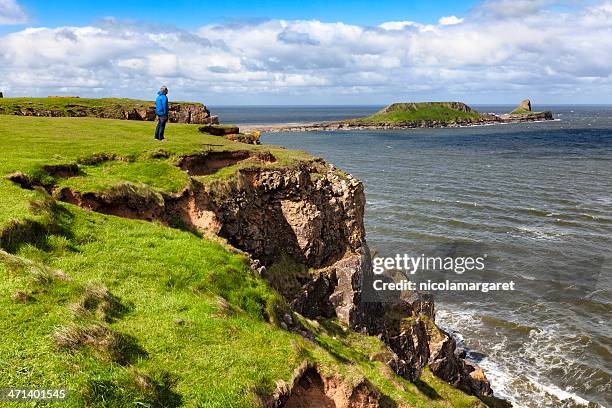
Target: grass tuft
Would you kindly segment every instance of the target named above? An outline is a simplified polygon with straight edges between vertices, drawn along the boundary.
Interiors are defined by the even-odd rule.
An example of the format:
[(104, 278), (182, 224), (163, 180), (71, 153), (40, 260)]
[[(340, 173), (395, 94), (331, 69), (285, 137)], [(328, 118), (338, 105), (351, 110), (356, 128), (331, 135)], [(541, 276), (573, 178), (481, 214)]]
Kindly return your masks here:
[(15, 291), (15, 292), (12, 296), (12, 298), (15, 302), (25, 304), (32, 300), (32, 297), (25, 292), (19, 289)]
[(83, 325), (72, 324), (60, 328), (53, 333), (53, 340), (57, 347), (73, 352), (83, 347), (89, 346), (94, 354), (97, 354), (100, 358), (109, 360), (121, 365), (128, 365), (140, 358), (145, 358), (148, 356), (147, 352), (138, 345), (134, 337), (124, 334), (116, 332), (101, 324)]
[(177, 407), (183, 405), (183, 397), (174, 390), (179, 379), (166, 371), (155, 371), (151, 373), (146, 373), (139, 370), (134, 370), (124, 374), (121, 378), (112, 380), (98, 379), (89, 381), (82, 396), (87, 406), (105, 406), (112, 407), (139, 406), (155, 408), (164, 408)]
[(26, 219), (24, 220), (10, 220), (0, 232), (0, 248), (5, 250), (8, 252), (16, 252), (18, 248), (24, 244), (28, 243), (36, 245), (42, 245), (49, 230), (48, 225), (36, 220)]
[(111, 323), (116, 319), (121, 317), (130, 309), (121, 303), (120, 299), (108, 291), (107, 287), (101, 286), (95, 287), (89, 286), (85, 288), (85, 293), (78, 303), (72, 304), (70, 307), (71, 311), (79, 318), (89, 318), (93, 316), (100, 320)]

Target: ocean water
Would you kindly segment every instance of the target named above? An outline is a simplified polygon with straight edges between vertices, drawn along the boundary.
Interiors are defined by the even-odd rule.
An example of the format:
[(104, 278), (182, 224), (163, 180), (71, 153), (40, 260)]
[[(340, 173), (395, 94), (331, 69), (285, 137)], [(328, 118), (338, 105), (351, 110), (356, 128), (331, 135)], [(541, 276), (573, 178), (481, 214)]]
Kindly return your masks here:
[[(555, 121), (446, 129), (420, 129), (401, 131), (274, 133), (264, 135), (263, 142), (306, 150), (357, 176), (366, 184), (366, 239), (380, 257), (408, 253), (416, 256), (441, 251), (469, 251), (488, 254), (486, 272), (471, 279), (499, 282), (515, 281), (515, 291), (476, 294), (436, 294), (437, 320), (469, 350), (468, 356), (484, 368), (496, 395), (509, 399), (518, 407), (547, 407), (612, 406), (612, 267), (609, 256), (612, 248), (612, 106), (542, 106), (555, 112)], [(329, 120), (366, 115), (380, 108), (374, 107), (315, 107), (211, 108), (227, 123), (276, 123)], [(476, 106), (483, 112), (508, 112), (511, 106)]]
[(339, 120), (343, 119), (356, 118), (368, 115), (383, 107), (377, 106), (285, 106), (281, 107), (277, 106), (220, 106), (222, 107), (209, 106), (213, 115), (218, 115), (223, 123), (246, 124), (300, 123), (307, 122), (315, 122)]

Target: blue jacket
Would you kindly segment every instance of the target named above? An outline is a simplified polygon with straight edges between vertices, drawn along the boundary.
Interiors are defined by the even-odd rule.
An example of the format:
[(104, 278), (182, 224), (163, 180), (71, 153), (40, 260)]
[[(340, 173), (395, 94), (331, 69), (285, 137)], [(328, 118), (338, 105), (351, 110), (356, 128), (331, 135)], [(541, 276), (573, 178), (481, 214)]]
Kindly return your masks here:
[(168, 115), (168, 100), (167, 96), (160, 91), (159, 90), (157, 98), (156, 99), (156, 113), (159, 117), (160, 116)]

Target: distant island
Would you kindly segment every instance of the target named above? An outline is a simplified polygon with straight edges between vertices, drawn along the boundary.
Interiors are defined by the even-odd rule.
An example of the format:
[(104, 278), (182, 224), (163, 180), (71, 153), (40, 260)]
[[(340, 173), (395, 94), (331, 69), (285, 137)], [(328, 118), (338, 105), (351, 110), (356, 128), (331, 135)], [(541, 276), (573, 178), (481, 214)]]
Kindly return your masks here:
[(507, 123), (548, 120), (552, 120), (553, 116), (551, 111), (536, 112), (532, 110), (530, 99), (522, 100), (520, 105), (512, 111), (506, 114), (499, 115), (491, 113), (482, 113), (478, 112), (462, 102), (429, 102), (393, 103), (373, 115), (361, 118), (327, 122), (303, 124), (254, 125), (253, 127), (263, 131), (271, 132), (288, 131), (323, 131), (346, 130), (391, 129), (426, 128), (458, 127), (500, 123)]

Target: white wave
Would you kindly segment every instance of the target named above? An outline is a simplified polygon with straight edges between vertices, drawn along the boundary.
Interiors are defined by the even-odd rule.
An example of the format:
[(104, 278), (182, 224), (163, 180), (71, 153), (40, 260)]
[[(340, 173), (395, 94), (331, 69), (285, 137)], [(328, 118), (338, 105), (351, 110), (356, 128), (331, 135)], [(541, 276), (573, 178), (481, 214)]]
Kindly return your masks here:
[[(487, 356), (474, 362), (482, 367), (491, 383), (495, 396), (509, 400), (516, 408), (557, 407), (567, 403), (578, 405), (587, 406), (589, 401), (575, 393), (570, 387), (562, 388), (558, 385), (552, 384), (550, 380), (541, 375), (553, 369), (575, 374), (575, 364), (570, 354), (580, 354), (586, 345), (578, 343), (574, 337), (560, 334), (560, 326), (554, 324), (544, 328), (534, 329), (530, 331), (523, 347), (517, 351), (507, 351), (516, 347), (509, 347), (509, 338), (503, 335), (502, 330), (496, 330), (493, 341), (483, 341), (483, 332), (492, 330), (484, 324), (479, 313), (471, 309), (451, 310), (439, 309), (436, 314), (436, 322), (454, 337), (459, 347), (464, 347), (471, 341), (479, 342), (479, 352), (485, 352)], [(588, 376), (584, 372), (583, 381), (588, 381)], [(470, 358), (469, 348), (466, 358)]]
[(515, 232), (509, 231), (506, 233), (517, 237), (530, 239), (539, 241), (556, 240), (568, 234), (568, 231), (564, 231), (557, 228), (547, 227), (543, 227), (523, 226), (517, 228)]

